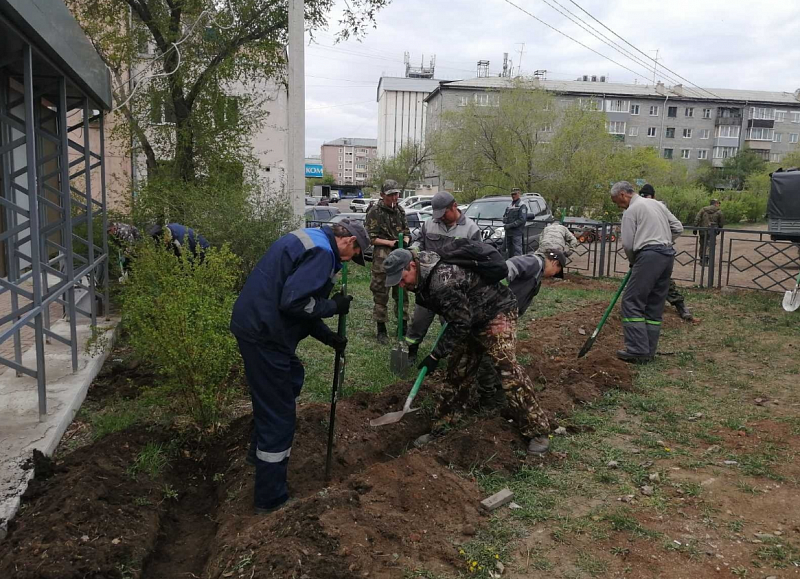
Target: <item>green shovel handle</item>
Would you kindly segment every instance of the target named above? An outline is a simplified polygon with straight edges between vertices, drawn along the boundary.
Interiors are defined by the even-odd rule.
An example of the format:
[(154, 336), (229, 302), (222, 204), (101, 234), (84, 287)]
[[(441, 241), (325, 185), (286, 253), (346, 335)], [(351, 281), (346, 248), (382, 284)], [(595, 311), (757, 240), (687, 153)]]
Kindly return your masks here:
[[(398, 331), (397, 337), (399, 342), (403, 342), (403, 330), (404, 292), (403, 288), (398, 286)], [(404, 237), (402, 232), (398, 234), (398, 248), (403, 250), (403, 245)]]
[[(421, 368), (417, 378), (408, 396), (404, 407), (404, 411), (408, 411), (414, 398), (415, 398), (427, 374), (427, 367)], [(431, 351), (434, 351), (446, 330), (448, 323), (444, 323), (435, 341)]]
[(592, 337), (596, 337), (599, 333), (604, 325), (628, 282), (633, 269), (629, 269), (619, 287), (605, 311), (598, 326), (595, 329)]

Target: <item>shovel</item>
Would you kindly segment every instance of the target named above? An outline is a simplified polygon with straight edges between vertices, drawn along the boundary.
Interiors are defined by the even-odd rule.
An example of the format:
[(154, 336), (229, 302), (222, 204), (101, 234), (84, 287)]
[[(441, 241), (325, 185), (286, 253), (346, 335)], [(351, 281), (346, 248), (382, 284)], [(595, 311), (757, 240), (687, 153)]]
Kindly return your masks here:
[(583, 346), (578, 355), (579, 359), (585, 356), (591, 349), (602, 328), (606, 322), (610, 314), (623, 291), (629, 280), (632, 270), (629, 269), (618, 289), (602, 317), (600, 322)]
[(794, 290), (785, 292), (782, 305), (784, 310), (788, 312), (795, 311), (800, 307), (800, 274), (798, 274)]
[[(420, 371), (416, 380), (406, 400), (402, 410), (388, 413), (378, 418), (370, 420), (370, 425), (374, 427), (397, 423), (408, 413), (412, 413), (418, 410), (418, 408), (411, 409), (411, 405), (421, 386), (427, 373), (427, 367), (423, 367)], [(448, 324), (444, 322), (431, 350), (434, 350), (445, 331)]]
[[(390, 358), (390, 370), (397, 375), (403, 375), (406, 371), (409, 365), (408, 358), (408, 353), (403, 336), (404, 289), (398, 286), (398, 337), (397, 344), (392, 348)], [(398, 235), (398, 248), (403, 249), (403, 232)]]
[[(329, 424), (325, 470), (325, 480), (329, 482), (331, 471), (336, 406), (337, 402), (339, 389), (342, 385), (344, 378), (345, 365), (346, 361), (344, 352), (340, 353), (336, 352), (335, 356)], [(339, 314), (337, 333), (341, 337), (346, 338), (346, 314)], [(347, 296), (347, 280), (348, 264), (345, 262), (342, 267), (342, 294)]]

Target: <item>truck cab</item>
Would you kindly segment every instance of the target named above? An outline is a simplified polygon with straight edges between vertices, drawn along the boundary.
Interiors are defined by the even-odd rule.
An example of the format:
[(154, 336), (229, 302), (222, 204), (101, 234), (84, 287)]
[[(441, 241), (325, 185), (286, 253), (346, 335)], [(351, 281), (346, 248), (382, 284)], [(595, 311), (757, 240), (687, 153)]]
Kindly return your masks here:
[(774, 241), (790, 241), (794, 243), (800, 243), (800, 169), (793, 168), (788, 170), (779, 169), (771, 174), (771, 185), (767, 208), (767, 214), (771, 236)]

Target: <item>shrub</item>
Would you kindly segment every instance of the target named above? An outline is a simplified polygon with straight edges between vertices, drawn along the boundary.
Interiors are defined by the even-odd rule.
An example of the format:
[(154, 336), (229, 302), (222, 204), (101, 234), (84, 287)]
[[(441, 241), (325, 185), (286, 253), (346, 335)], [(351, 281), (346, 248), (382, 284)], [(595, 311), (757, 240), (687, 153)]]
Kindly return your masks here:
[(200, 427), (213, 427), (219, 423), (234, 392), (232, 370), (239, 360), (236, 341), (228, 329), (232, 308), (236, 295), (234, 288), (240, 273), (240, 261), (226, 245), (219, 249), (209, 249), (202, 264), (174, 257), (171, 252), (149, 243), (141, 243), (129, 279), (122, 287), (122, 321), (129, 333), (131, 346), (137, 355), (154, 365), (167, 392), (174, 393)]
[(697, 214), (701, 209), (709, 204), (711, 198), (708, 192), (702, 188), (697, 186), (689, 186), (687, 187), (663, 187), (657, 190), (657, 198), (665, 203), (673, 214), (684, 224), (694, 224)]

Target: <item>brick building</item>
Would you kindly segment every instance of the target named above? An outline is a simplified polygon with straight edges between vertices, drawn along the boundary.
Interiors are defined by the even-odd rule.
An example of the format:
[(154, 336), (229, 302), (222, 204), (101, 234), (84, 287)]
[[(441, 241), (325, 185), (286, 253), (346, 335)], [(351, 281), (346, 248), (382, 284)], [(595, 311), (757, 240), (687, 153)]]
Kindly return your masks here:
[(370, 163), (377, 158), (377, 139), (359, 138), (340, 138), (326, 143), (321, 146), (321, 156), (324, 171), (333, 175), (339, 185), (360, 185), (364, 186), (370, 184)]

